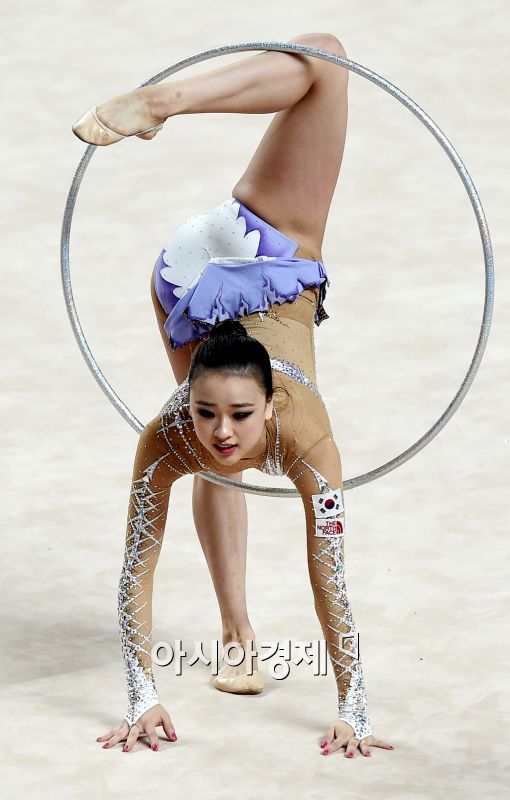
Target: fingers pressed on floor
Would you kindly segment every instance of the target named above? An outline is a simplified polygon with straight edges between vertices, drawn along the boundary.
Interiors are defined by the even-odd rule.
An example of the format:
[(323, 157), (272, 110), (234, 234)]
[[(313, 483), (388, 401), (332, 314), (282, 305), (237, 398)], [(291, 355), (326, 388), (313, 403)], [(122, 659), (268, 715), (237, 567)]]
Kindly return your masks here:
[(349, 740), (347, 744), (346, 753), (346, 757), (354, 757), (355, 752), (357, 749), (360, 743), (358, 739), (354, 738)]
[(334, 734), (335, 736), (334, 726), (331, 726), (326, 732), (323, 741), (325, 741), (327, 746), (334, 741)]
[(123, 748), (124, 751), (131, 750), (138, 738), (138, 733), (135, 729), (132, 733), (131, 731), (128, 736), (125, 744)]
[(114, 736), (108, 741), (103, 745), (103, 748), (108, 749), (114, 746), (120, 741), (120, 737), (116, 735), (117, 736)]
[(159, 740), (158, 735), (154, 726), (147, 726), (146, 731), (149, 740), (148, 744), (152, 750), (157, 750), (159, 746)]
[(328, 749), (330, 754), (337, 751), (340, 750), (343, 746), (347, 744), (347, 742), (345, 742), (340, 739), (333, 739), (333, 741), (324, 749)]
[(102, 735), (95, 740), (99, 742), (110, 738), (114, 733), (114, 731), (112, 730), (107, 733)]
[(123, 750), (131, 750), (138, 738), (138, 736), (136, 735), (130, 735), (132, 734), (128, 735), (127, 739), (123, 747)]
[(174, 741), (173, 737), (177, 738), (176, 737), (175, 731), (172, 724), (169, 720), (165, 720), (164, 718), (163, 723), (163, 730), (167, 737), (170, 741)]

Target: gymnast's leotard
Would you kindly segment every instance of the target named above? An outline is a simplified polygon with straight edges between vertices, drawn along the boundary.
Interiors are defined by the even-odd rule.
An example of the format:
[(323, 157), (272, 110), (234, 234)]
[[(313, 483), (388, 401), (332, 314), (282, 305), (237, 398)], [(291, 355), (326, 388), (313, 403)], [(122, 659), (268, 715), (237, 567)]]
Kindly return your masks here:
[(233, 198), (209, 212), (188, 219), (172, 236), (156, 262), (154, 276), (157, 296), (168, 315), (165, 328), (173, 348), (203, 337), (219, 319), (239, 318), (249, 334), (260, 341), (269, 352), (275, 389), (273, 418), (266, 422), (266, 451), (260, 456), (229, 465), (220, 464), (197, 439), (190, 413), (188, 381), (183, 382), (141, 434), (133, 470), (123, 567), (119, 585), (118, 612), (128, 691), (128, 708), (125, 718), (132, 725), (144, 712), (159, 702), (151, 666), (152, 582), (165, 529), (171, 486), (182, 475), (204, 471), (228, 475), (253, 467), (270, 475), (287, 475), (301, 494), (305, 513), (309, 572), (317, 612), (338, 684), (338, 717), (351, 725), (358, 739), (373, 733), (367, 714), (367, 702), (355, 628), (346, 591), (343, 557), (345, 522), (340, 455), (333, 438), (328, 414), (317, 385), (313, 336), (314, 325), (327, 318), (322, 303), (329, 280), (322, 261), (298, 256), (305, 250)]

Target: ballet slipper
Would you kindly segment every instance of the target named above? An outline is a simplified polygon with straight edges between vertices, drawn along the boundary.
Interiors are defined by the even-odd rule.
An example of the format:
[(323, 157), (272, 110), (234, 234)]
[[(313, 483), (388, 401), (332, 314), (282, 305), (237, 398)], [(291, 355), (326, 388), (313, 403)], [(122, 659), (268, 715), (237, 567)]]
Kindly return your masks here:
[(258, 670), (254, 670), (252, 675), (247, 675), (243, 668), (243, 665), (235, 666), (231, 666), (227, 664), (223, 664), (220, 669), (217, 676), (213, 680), (214, 687), (220, 691), (238, 694), (258, 694), (262, 692), (264, 687), (264, 683), (262, 675)]
[[(73, 133), (80, 139), (86, 143), (101, 146), (105, 146), (133, 136), (150, 139), (154, 137), (163, 126), (164, 122), (146, 129), (131, 134), (123, 135), (112, 129), (99, 119), (96, 112), (97, 105), (87, 111), (72, 127)], [(152, 133), (151, 136), (144, 137), (144, 134)]]

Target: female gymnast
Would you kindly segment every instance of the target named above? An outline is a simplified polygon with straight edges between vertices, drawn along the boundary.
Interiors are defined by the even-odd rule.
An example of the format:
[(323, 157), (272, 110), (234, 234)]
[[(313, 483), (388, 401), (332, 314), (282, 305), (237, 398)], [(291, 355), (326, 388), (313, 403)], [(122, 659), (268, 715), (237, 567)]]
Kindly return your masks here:
[[(180, 475), (194, 473), (193, 517), (218, 598), (223, 627), (223, 642), (255, 643), (255, 633), (247, 616), (245, 589), (247, 514), (244, 493), (204, 480), (196, 473), (209, 470), (241, 481), (245, 468), (290, 477), (301, 496), (305, 510), (308, 566), (315, 605), (335, 675), (338, 693), (338, 718), (328, 727), (320, 745), (323, 755), (345, 748), (345, 756), (371, 755), (370, 746), (394, 749), (374, 736), (370, 723), (356, 633), (344, 583), (344, 511), (341, 460), (316, 380), (313, 326), (328, 318), (323, 305), (329, 278), (320, 253), (324, 230), (343, 155), (346, 129), (348, 69), (298, 53), (267, 51), (198, 76), (142, 88), (113, 99), (87, 112), (72, 128), (78, 137), (93, 144), (108, 145), (129, 136), (152, 139), (168, 117), (178, 114), (211, 112), (276, 113), (248, 166), (228, 198), (211, 211), (191, 217), (178, 228), (162, 250), (151, 275), (151, 293), (161, 333), (178, 386), (157, 416), (143, 429), (136, 452), (130, 495), (124, 559), (118, 594), (119, 621), (128, 693), (128, 711), (120, 724), (97, 739), (109, 748), (125, 740), (124, 751), (130, 751), (140, 735), (146, 735), (153, 750), (158, 750), (157, 726), (162, 726), (170, 741), (177, 739), (169, 713), (159, 702), (151, 665), (152, 597), (154, 575), (164, 534), (171, 488)], [(223, 665), (214, 685), (223, 691), (254, 693), (262, 690), (261, 674)], [(329, 33), (304, 34), (291, 40), (345, 56), (341, 43)]]

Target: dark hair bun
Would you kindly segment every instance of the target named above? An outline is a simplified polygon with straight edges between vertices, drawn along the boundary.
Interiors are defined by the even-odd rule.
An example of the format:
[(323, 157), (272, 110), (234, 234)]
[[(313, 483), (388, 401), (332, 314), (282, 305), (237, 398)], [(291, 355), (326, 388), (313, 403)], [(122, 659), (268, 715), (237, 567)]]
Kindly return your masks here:
[(249, 334), (247, 328), (236, 319), (227, 318), (215, 324), (193, 352), (188, 377), (190, 388), (197, 376), (209, 370), (218, 371), (224, 374), (230, 374), (242, 376), (251, 376), (256, 380), (268, 401), (273, 395), (273, 385), (271, 361), (269, 354), (263, 344)]
[(225, 319), (214, 326), (210, 331), (209, 338), (212, 338), (218, 336), (234, 336), (243, 338), (247, 338), (248, 334), (246, 329), (239, 321), (231, 319)]

